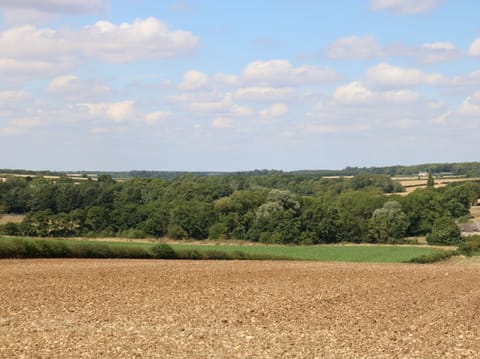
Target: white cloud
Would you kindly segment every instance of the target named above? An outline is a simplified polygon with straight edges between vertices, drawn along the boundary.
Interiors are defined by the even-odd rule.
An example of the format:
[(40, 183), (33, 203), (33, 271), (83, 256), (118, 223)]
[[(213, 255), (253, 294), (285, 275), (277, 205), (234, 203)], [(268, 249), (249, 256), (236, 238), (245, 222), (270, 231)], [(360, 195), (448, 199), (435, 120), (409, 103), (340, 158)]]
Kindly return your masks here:
[(480, 57), (480, 38), (476, 38), (469, 47), (468, 52), (469, 55), (475, 57)]
[(0, 8), (34, 9), (35, 10), (47, 13), (64, 14), (71, 14), (75, 15), (80, 14), (93, 14), (101, 12), (106, 9), (108, 2), (107, 0), (3, 0), (0, 4)]
[(271, 105), (271, 106), (260, 111), (260, 116), (266, 118), (275, 117), (279, 117), (285, 115), (288, 111), (288, 106), (282, 103), (275, 103)]
[(374, 36), (355, 36), (343, 37), (338, 39), (326, 49), (326, 54), (328, 58), (333, 59), (369, 59), (383, 56), (385, 52), (378, 43)]
[(223, 129), (231, 128), (233, 125), (232, 119), (223, 117), (217, 117), (219, 118), (215, 118), (212, 122), (212, 127), (216, 128)]
[(421, 48), (416, 52), (414, 52), (414, 56), (415, 54), (421, 62), (428, 64), (442, 62), (451, 61), (458, 58), (463, 54), (460, 50), (456, 48), (454, 44), (450, 42), (436, 42), (430, 43), (423, 44)]
[(366, 78), (369, 83), (376, 85), (397, 88), (408, 87), (412, 87), (420, 85), (433, 85), (431, 86), (446, 84), (448, 80), (443, 75), (434, 73), (430, 74), (425, 73), (417, 69), (397, 67), (386, 63), (382, 63), (368, 69), (366, 73)]
[(236, 115), (244, 117), (246, 116), (250, 116), (254, 113), (253, 110), (247, 107), (234, 104), (233, 104), (231, 108), (231, 113)]
[(26, 128), (37, 127), (42, 125), (40, 118), (36, 117), (32, 117), (28, 118), (18, 118), (13, 120), (12, 123), (16, 128)]
[(51, 80), (47, 87), (48, 91), (57, 95), (69, 98), (70, 99), (82, 100), (93, 98), (98, 100), (99, 98), (104, 97), (109, 94), (111, 90), (109, 86), (99, 83), (96, 81), (85, 81), (72, 74), (65, 75), (59, 76)]
[(234, 75), (221, 73), (216, 73), (218, 74), (214, 74), (212, 78), (214, 83), (217, 85), (227, 86), (232, 87), (237, 87), (240, 83), (238, 76)]
[(0, 33), (0, 71), (9, 76), (18, 76), (28, 78), (41, 74), (47, 76), (64, 72), (86, 58), (92, 58), (110, 62), (118, 63), (149, 59), (160, 59), (175, 56), (190, 51), (197, 46), (199, 39), (189, 32), (180, 30), (173, 31), (157, 19), (152, 17), (145, 19), (137, 19), (132, 23), (123, 23), (118, 25), (105, 21), (100, 21), (90, 26), (86, 26), (78, 30), (39, 28), (32, 26), (24, 26), (11, 28)]
[(411, 15), (419, 14), (435, 8), (446, 0), (371, 0), (370, 4), (372, 9), (376, 11), (380, 11), (385, 10), (400, 14)]
[(288, 85), (300, 85), (317, 84), (330, 83), (338, 78), (336, 71), (328, 68), (306, 65), (295, 67), (285, 60), (271, 60), (269, 61), (256, 61), (249, 63), (242, 73), (242, 77), (245, 82), (272, 86), (277, 85), (283, 86)]
[(417, 92), (409, 90), (374, 91), (368, 88), (358, 81), (355, 81), (348, 84), (338, 87), (333, 94), (333, 100), (337, 103), (341, 104), (358, 105), (367, 104), (372, 105), (385, 103), (394, 104), (409, 104), (419, 101), (420, 96)]
[(209, 113), (216, 112), (221, 112), (226, 111), (233, 105), (232, 96), (229, 92), (221, 101), (199, 102), (194, 102), (188, 105), (190, 110), (198, 112), (205, 112)]
[(454, 44), (450, 42), (440, 42), (426, 43), (420, 46), (410, 46), (398, 43), (385, 46), (380, 45), (374, 36), (371, 35), (367, 36), (352, 36), (339, 38), (332, 44), (325, 49), (325, 53), (328, 58), (336, 60), (365, 60), (377, 58), (400, 57), (404, 57), (413, 59), (420, 63), (427, 64), (450, 61), (454, 60), (462, 56), (462, 51), (456, 48)]
[(179, 84), (179, 89), (184, 90), (198, 90), (203, 88), (207, 86), (208, 82), (208, 75), (202, 72), (194, 70), (189, 70), (184, 74), (183, 81)]
[(401, 104), (410, 104), (419, 101), (420, 95), (418, 92), (409, 90), (391, 90), (389, 91), (385, 91), (378, 96), (384, 101), (382, 102)]
[(170, 57), (186, 52), (190, 51), (199, 44), (198, 38), (189, 32), (180, 30), (174, 31), (169, 30), (167, 26), (155, 18), (151, 17), (144, 20), (136, 19), (132, 24), (126, 23), (116, 25), (107, 21), (99, 21), (94, 25), (86, 27), (71, 36), (73, 41), (78, 40), (78, 48), (91, 57), (96, 57), (108, 62), (128, 62), (143, 59), (158, 59)]
[(68, 75), (60, 76), (55, 78), (50, 82), (48, 86), (48, 90), (52, 92), (60, 92), (70, 87), (72, 83), (78, 81), (78, 77), (74, 75), (70, 74)]
[(340, 103), (355, 104), (366, 103), (370, 101), (373, 96), (373, 93), (359, 82), (353, 82), (346, 85), (338, 87), (335, 91), (333, 97), (336, 102)]
[(480, 114), (480, 91), (477, 91), (472, 95), (466, 98), (458, 110), (458, 114), (468, 116), (479, 116)]
[(56, 62), (44, 61), (36, 61), (9, 59), (11, 58), (2, 59), (0, 53), (0, 78), (7, 80), (30, 80), (39, 77), (48, 77), (65, 71), (71, 68), (73, 64), (60, 61)]
[(0, 105), (6, 104), (7, 105), (14, 103), (22, 102), (31, 99), (32, 95), (30, 92), (24, 91), (0, 91)]
[(410, 118), (403, 118), (401, 119), (390, 121), (385, 123), (385, 127), (389, 128), (398, 129), (406, 129), (414, 127), (417, 123), (418, 122)]
[(59, 15), (76, 15), (99, 14), (105, 12), (109, 0), (20, 0), (3, 0), (0, 4), (0, 9), (3, 9), (3, 15), (4, 21), (7, 25), (24, 24), (36, 24), (45, 23), (52, 20)]
[(150, 125), (155, 125), (164, 120), (171, 118), (174, 115), (170, 112), (164, 111), (156, 111), (154, 112), (148, 113), (144, 115), (144, 122)]
[(310, 133), (326, 134), (338, 132), (340, 129), (338, 126), (322, 124), (321, 123), (317, 123), (311, 122), (313, 123), (307, 123), (303, 128), (305, 132)]
[(87, 109), (89, 114), (95, 116), (96, 118), (103, 119), (107, 118), (115, 122), (121, 122), (129, 120), (134, 120), (136, 116), (135, 105), (134, 101), (122, 101), (120, 102), (96, 103), (90, 103), (80, 104), (81, 107), (85, 106)]
[(453, 77), (449, 82), (448, 86), (455, 90), (466, 91), (470, 92), (471, 90), (480, 87), (480, 70), (477, 70), (470, 73)]
[(260, 101), (258, 102), (267, 101), (271, 102), (274, 101), (286, 101), (293, 100), (296, 94), (296, 89), (292, 87), (280, 87), (276, 88), (272, 87), (245, 87), (237, 90), (235, 94), (235, 98), (243, 100), (252, 101)]

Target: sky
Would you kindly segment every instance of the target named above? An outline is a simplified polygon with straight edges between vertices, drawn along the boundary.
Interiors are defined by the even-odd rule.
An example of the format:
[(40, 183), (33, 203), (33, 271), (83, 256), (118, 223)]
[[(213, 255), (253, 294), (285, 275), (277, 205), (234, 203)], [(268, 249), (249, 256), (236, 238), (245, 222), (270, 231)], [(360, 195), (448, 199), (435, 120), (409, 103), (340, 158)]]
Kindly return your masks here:
[(349, 166), (376, 166), (447, 162), (479, 161), (480, 147), (480, 2), (476, 0), (246, 0), (239, 1), (187, 0), (0, 0), (0, 168), (43, 170), (96, 170), (113, 171), (136, 170), (227, 171), (262, 169), (294, 170), (309, 169), (339, 169)]

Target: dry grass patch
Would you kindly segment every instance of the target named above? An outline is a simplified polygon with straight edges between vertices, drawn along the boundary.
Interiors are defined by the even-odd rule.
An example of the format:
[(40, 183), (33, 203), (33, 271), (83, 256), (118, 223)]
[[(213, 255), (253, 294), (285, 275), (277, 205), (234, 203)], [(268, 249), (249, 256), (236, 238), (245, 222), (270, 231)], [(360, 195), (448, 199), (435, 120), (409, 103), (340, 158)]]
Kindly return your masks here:
[(12, 215), (9, 214), (5, 215), (1, 215), (0, 218), (0, 225), (2, 225), (8, 223), (20, 223), (23, 221), (24, 215)]

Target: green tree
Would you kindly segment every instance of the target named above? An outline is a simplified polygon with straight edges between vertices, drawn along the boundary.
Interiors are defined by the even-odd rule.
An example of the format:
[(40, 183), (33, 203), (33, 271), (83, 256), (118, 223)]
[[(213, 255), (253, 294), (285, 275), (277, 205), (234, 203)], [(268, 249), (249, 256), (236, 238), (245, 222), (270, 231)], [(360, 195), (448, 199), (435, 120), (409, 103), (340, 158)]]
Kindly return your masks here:
[(427, 242), (430, 244), (447, 244), (445, 245), (458, 244), (461, 240), (461, 233), (453, 218), (447, 216), (443, 216), (436, 219), (432, 227), (432, 231), (427, 237)]
[(386, 202), (383, 207), (375, 210), (369, 224), (369, 237), (370, 241), (380, 243), (395, 243), (404, 237), (409, 224), (407, 216), (403, 211), (400, 203), (392, 200)]
[(431, 171), (428, 172), (427, 184), (427, 188), (434, 188), (435, 182)]

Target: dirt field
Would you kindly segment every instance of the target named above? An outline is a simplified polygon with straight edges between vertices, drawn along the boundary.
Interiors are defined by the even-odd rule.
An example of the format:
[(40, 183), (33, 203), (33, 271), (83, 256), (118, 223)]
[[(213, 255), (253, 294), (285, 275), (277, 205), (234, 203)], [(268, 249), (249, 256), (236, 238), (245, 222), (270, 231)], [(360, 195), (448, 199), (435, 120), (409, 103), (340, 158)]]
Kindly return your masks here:
[(71, 358), (131, 358), (135, 357), (160, 358), (272, 358), (405, 357), (452, 358), (480, 356), (480, 327), (478, 323), (480, 308), (480, 267), (433, 265), (385, 265), (300, 262), (172, 261), (78, 260), (0, 260), (0, 357)]

